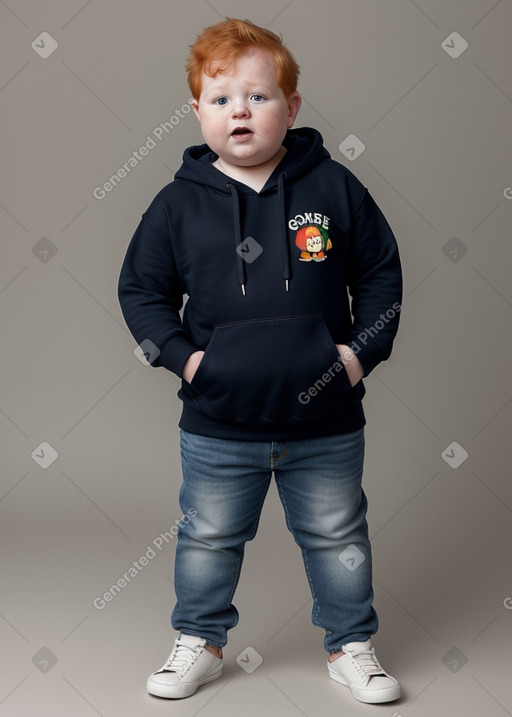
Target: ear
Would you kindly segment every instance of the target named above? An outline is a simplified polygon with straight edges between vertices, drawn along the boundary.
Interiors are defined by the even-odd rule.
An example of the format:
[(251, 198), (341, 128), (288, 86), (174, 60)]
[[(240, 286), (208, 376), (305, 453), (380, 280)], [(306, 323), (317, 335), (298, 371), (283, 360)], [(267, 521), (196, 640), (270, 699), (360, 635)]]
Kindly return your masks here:
[(198, 120), (200, 121), (199, 106), (199, 101), (193, 98), (190, 102), (190, 106), (191, 106)]
[(296, 118), (301, 106), (302, 99), (300, 94), (298, 91), (294, 91), (287, 99), (288, 109), (288, 128), (292, 128)]

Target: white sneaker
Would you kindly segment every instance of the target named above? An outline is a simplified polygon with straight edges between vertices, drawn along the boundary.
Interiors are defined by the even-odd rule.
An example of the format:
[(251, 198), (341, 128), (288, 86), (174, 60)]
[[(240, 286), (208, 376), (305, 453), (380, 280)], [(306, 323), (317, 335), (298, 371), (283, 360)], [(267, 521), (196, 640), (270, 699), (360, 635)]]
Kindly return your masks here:
[(179, 699), (193, 695), (197, 690), (199, 686), (219, 678), (222, 674), (223, 661), (204, 649), (207, 639), (180, 633), (174, 644), (173, 650), (165, 664), (147, 679), (147, 692), (159, 697)]
[(327, 661), (328, 670), (331, 678), (344, 685), (349, 687), (353, 696), (359, 701), (367, 703), (380, 703), (393, 701), (399, 698), (401, 693), (399, 684), (396, 679), (387, 674), (381, 666), (369, 639), (365, 642), (352, 642), (342, 646), (344, 654), (332, 662)]

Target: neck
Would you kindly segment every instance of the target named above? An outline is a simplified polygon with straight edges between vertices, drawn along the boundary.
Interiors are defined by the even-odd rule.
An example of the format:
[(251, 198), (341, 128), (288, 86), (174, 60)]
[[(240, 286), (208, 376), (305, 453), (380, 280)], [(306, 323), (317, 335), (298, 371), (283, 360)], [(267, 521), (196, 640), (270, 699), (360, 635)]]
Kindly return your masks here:
[(281, 146), (277, 154), (270, 160), (262, 164), (247, 167), (225, 163), (219, 156), (212, 164), (220, 171), (236, 180), (240, 181), (259, 192), (262, 188), (287, 151), (285, 147)]

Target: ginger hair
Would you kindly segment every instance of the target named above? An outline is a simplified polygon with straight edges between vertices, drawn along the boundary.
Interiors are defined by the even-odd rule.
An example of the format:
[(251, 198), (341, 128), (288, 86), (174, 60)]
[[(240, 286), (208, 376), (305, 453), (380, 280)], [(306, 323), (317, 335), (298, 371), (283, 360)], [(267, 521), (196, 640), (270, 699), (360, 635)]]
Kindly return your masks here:
[(223, 21), (208, 27), (199, 36), (191, 47), (186, 66), (188, 74), (188, 82), (193, 98), (198, 101), (202, 90), (201, 77), (203, 72), (212, 78), (219, 73), (229, 72), (235, 61), (248, 49), (252, 47), (268, 51), (273, 57), (277, 75), (278, 84), (287, 99), (297, 88), (300, 68), (292, 54), (284, 45), (282, 38), (266, 28), (262, 28), (248, 20), (242, 20), (228, 17)]

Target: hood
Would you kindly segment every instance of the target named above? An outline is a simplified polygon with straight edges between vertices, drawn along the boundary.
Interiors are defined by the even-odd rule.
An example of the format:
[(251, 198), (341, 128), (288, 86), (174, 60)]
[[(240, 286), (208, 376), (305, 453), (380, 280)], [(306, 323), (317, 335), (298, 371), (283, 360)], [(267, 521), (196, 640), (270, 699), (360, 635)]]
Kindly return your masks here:
[[(329, 159), (330, 155), (323, 145), (323, 138), (317, 130), (307, 127), (288, 130), (282, 143), (287, 152), (266, 183), (260, 194), (266, 193), (277, 186), (279, 177), (282, 173), (286, 173), (286, 183), (292, 182), (304, 174), (325, 159)], [(183, 154), (183, 164), (175, 175), (175, 179), (181, 179), (212, 187), (222, 191), (229, 192), (226, 183), (227, 176), (211, 165), (219, 156), (213, 152), (207, 144), (188, 147)], [(228, 178), (229, 182), (233, 182), (237, 189), (241, 193), (253, 191), (241, 182)]]
[[(314, 128), (304, 127), (288, 130), (282, 144), (288, 150), (266, 182), (259, 195), (266, 195), (276, 192), (276, 206), (272, 210), (275, 214), (280, 231), (280, 240), (282, 244), (283, 264), (283, 276), (286, 292), (291, 279), (289, 249), (286, 226), (285, 203), (286, 186), (299, 179), (322, 161), (330, 159), (330, 155), (323, 145), (322, 135)], [(231, 195), (232, 199), (234, 237), (237, 277), (243, 294), (245, 297), (246, 274), (243, 254), (239, 194), (255, 193), (251, 188), (239, 181), (229, 177), (211, 165), (218, 157), (206, 143), (187, 148), (183, 155), (183, 162), (174, 179), (187, 181), (210, 187)]]

